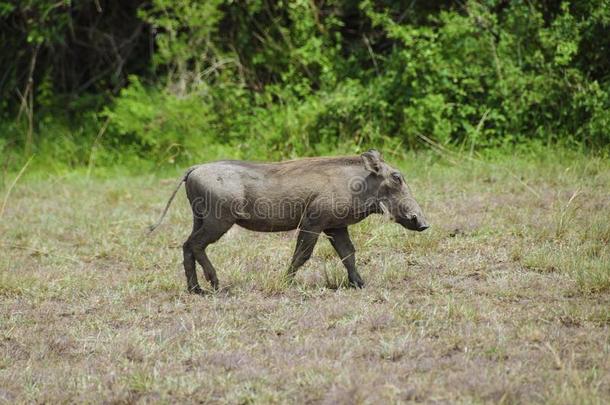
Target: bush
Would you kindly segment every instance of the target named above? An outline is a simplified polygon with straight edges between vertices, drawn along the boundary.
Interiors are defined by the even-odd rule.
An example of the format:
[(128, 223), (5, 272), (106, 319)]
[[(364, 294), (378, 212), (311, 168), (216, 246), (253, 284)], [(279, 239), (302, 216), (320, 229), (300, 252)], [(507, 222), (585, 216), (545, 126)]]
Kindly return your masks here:
[(131, 77), (129, 86), (122, 90), (111, 109), (107, 108), (102, 114), (110, 120), (111, 126), (109, 143), (118, 149), (122, 145), (135, 145), (141, 154), (156, 159), (164, 159), (172, 163), (176, 156), (184, 156), (189, 157), (199, 146), (214, 142), (214, 134), (210, 130), (210, 123), (215, 120), (215, 113), (202, 97), (195, 91), (183, 96), (178, 96), (162, 89), (158, 89), (152, 86), (144, 87), (137, 77)]
[[(60, 142), (62, 159), (87, 163), (95, 134), (106, 119), (111, 120), (102, 145), (109, 156), (127, 151), (143, 159), (159, 163), (219, 157), (275, 158), (356, 150), (372, 144), (397, 150), (422, 147), (424, 137), (444, 145), (474, 149), (534, 142), (548, 144), (562, 143), (587, 149), (609, 148), (610, 142), (610, 62), (606, 55), (609, 43), (610, 5), (604, 0), (565, 3), (487, 1), (447, 2), (382, 2), (348, 0), (275, 2), (264, 0), (246, 2), (216, 0), (210, 2), (154, 0), (148, 4), (132, 1), (123, 9), (128, 15), (118, 16), (108, 11), (94, 13), (96, 3), (54, 6), (45, 0), (37, 0), (28, 6), (0, 5), (0, 16), (17, 25), (29, 12), (40, 25), (27, 40), (23, 32), (6, 38), (17, 64), (11, 64), (9, 81), (26, 94), (27, 111), (35, 111), (35, 152)], [(54, 47), (73, 34), (68, 23), (73, 13), (83, 25), (98, 17), (109, 33), (88, 33), (85, 24), (76, 31), (87, 33), (78, 43), (90, 41), (91, 51), (77, 50), (84, 57), (111, 58), (116, 75), (92, 67), (81, 71), (69, 66), (70, 91), (61, 83), (62, 69), (69, 69), (50, 56)], [(31, 140), (22, 115), (9, 142), (28, 151)], [(41, 59), (32, 73), (35, 86), (32, 91), (15, 72), (26, 71), (35, 55)], [(1, 115), (6, 118), (23, 110), (15, 104)], [(77, 93), (81, 82), (88, 85), (89, 93)], [(113, 42), (119, 55), (107, 56)], [(64, 130), (44, 130), (67, 122)], [(21, 56), (14, 54), (20, 43), (25, 50)], [(111, 31), (118, 23), (126, 25), (118, 32)], [(148, 47), (144, 53), (142, 35), (147, 37)], [(96, 122), (97, 129), (83, 131)]]

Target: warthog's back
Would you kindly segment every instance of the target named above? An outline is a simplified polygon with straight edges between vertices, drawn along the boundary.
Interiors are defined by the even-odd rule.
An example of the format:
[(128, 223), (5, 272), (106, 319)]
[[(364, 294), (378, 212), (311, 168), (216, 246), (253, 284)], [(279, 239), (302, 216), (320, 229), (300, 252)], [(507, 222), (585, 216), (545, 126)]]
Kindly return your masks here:
[(291, 196), (305, 197), (301, 194), (316, 194), (326, 191), (337, 191), (345, 186), (348, 180), (355, 176), (366, 176), (366, 172), (362, 166), (362, 159), (358, 156), (350, 157), (308, 158), (275, 163), (264, 163), (230, 160), (213, 162), (201, 165), (189, 175), (189, 182), (193, 181), (223, 193), (229, 192), (232, 197), (256, 198), (263, 197), (273, 198), (275, 196)]
[[(364, 177), (366, 172), (362, 165), (362, 158), (358, 156), (350, 157), (308, 158), (275, 163), (262, 163), (230, 160), (213, 162), (201, 165), (191, 172), (187, 180), (187, 194), (191, 202), (198, 198), (206, 200), (207, 205), (213, 205), (218, 212), (235, 217), (237, 224), (249, 229), (264, 231), (281, 231), (295, 229), (299, 224), (305, 210), (321, 196), (336, 198), (348, 198), (350, 180), (359, 176)], [(226, 209), (217, 209), (221, 205), (225, 205)]]

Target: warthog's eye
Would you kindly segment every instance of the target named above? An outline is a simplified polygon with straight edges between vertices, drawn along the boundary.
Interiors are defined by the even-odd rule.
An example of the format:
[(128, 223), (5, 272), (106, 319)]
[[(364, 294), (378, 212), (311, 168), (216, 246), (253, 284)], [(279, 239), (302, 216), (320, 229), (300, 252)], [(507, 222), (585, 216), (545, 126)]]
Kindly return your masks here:
[(395, 172), (391, 174), (392, 178), (395, 182), (400, 183), (402, 179), (401, 173)]

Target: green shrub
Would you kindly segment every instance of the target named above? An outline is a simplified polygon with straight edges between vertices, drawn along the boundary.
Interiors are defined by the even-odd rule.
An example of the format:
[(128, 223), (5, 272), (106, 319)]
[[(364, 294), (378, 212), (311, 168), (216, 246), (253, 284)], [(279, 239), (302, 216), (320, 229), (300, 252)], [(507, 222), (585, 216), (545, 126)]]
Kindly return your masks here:
[(122, 145), (135, 145), (143, 156), (155, 159), (164, 159), (172, 163), (176, 156), (184, 156), (188, 157), (196, 150), (207, 144), (220, 141), (211, 130), (211, 124), (215, 119), (215, 112), (196, 91), (183, 96), (177, 96), (167, 91), (153, 87), (144, 87), (137, 77), (132, 77), (130, 85), (121, 91), (112, 108), (107, 108), (103, 113), (110, 121), (110, 133), (108, 143), (118, 148)]
[[(267, 0), (247, 2), (216, 0), (207, 2), (156, 0), (149, 2), (128, 1), (117, 7), (107, 7), (100, 13), (94, 0), (73, 5), (38, 0), (17, 5), (0, 1), (0, 17), (17, 30), (6, 33), (0, 55), (7, 66), (6, 80), (0, 81), (1, 108), (7, 142), (15, 151), (48, 154), (70, 165), (89, 164), (93, 152), (99, 164), (116, 162), (124, 154), (159, 164), (223, 157), (276, 158), (359, 150), (372, 144), (398, 151), (428, 146), (423, 137), (441, 145), (471, 150), (523, 144), (558, 144), (596, 150), (610, 146), (610, 60), (607, 56), (610, 4), (607, 0), (555, 3), (488, 0), (459, 2), (381, 2), (349, 0), (271, 2)], [(100, 29), (114, 27), (106, 32), (90, 31), (90, 21), (97, 19)], [(112, 60), (106, 71), (91, 60)], [(70, 52), (78, 54), (84, 62), (82, 71), (75, 66), (79, 63)], [(26, 73), (34, 60), (31, 89)], [(73, 44), (75, 32), (82, 33), (69, 52), (66, 44)], [(110, 122), (101, 139), (97, 139), (106, 121)], [(52, 58), (56, 49), (61, 49), (61, 59)], [(27, 25), (24, 16), (29, 16), (34, 23)], [(26, 118), (33, 111), (33, 123)]]

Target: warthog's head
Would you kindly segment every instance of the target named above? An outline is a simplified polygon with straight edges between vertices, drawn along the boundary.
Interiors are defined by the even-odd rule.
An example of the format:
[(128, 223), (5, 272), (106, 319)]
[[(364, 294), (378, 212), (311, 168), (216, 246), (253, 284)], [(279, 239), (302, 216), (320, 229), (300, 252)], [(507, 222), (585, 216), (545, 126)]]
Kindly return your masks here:
[(384, 162), (379, 152), (375, 150), (371, 150), (361, 155), (363, 159), (365, 167), (371, 174), (370, 179), (367, 183), (374, 194), (376, 189), (376, 200), (380, 210), (392, 217), (393, 220), (410, 230), (421, 231), (426, 230), (429, 226), (424, 216), (421, 208), (412, 195), (411, 191), (405, 180), (401, 172)]

